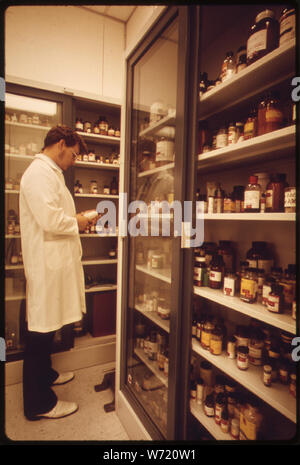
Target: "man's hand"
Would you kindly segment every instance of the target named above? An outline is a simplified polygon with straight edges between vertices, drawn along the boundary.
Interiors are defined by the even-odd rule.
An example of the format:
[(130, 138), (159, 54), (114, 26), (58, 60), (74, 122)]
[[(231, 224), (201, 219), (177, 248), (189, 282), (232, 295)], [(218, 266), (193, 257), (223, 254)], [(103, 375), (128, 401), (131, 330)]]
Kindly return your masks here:
[(82, 214), (84, 213), (80, 213), (76, 215), (77, 223), (78, 223), (79, 231), (84, 231), (88, 225), (89, 224), (89, 220)]

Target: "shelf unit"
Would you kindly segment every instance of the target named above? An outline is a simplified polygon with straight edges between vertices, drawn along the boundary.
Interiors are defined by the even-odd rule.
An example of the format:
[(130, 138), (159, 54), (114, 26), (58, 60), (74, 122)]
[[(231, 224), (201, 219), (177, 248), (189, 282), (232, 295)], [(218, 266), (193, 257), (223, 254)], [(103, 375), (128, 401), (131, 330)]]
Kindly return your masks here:
[(167, 282), (165, 283), (171, 284), (171, 270), (169, 269), (160, 269), (157, 271), (153, 269), (148, 269), (147, 266), (143, 265), (136, 265), (136, 270), (162, 281)]
[(159, 369), (157, 363), (157, 361), (151, 361), (146, 355), (142, 349), (136, 348), (135, 347), (134, 352), (143, 363), (151, 370), (164, 386), (168, 386), (168, 379)]
[(144, 309), (144, 306), (141, 304), (135, 304), (135, 310), (139, 311), (139, 312), (158, 326), (168, 333), (170, 332), (170, 324), (169, 320), (165, 320), (161, 318), (160, 317), (156, 312), (152, 311), (151, 312)]
[[(87, 312), (96, 315), (102, 305), (95, 298), (101, 299), (105, 298), (104, 294), (113, 292), (116, 296), (117, 284), (116, 285), (117, 271), (118, 258), (109, 258), (109, 248), (116, 248), (118, 234), (102, 234), (81, 232), (80, 236), (82, 244), (83, 254), (82, 262), (85, 274), (91, 276), (95, 282), (107, 279), (116, 283), (94, 285), (85, 289), (87, 297)], [(117, 202), (120, 195), (102, 193), (102, 186), (98, 185), (98, 194), (93, 194), (89, 193), (86, 187), (91, 179), (97, 180), (98, 184), (104, 183), (109, 184), (113, 176), (118, 177), (120, 168), (119, 163), (106, 162), (86, 161), (77, 160), (75, 164), (72, 181), (74, 183), (75, 179), (83, 180), (83, 193), (73, 193), (77, 211), (82, 211), (96, 208), (97, 203), (102, 199)], [(78, 116), (83, 120), (96, 121), (100, 115), (108, 115), (108, 120), (112, 122), (113, 126), (119, 127), (120, 123), (120, 106), (113, 106), (98, 102), (73, 98), (73, 123), (75, 126), (75, 120)], [(119, 154), (120, 137), (109, 136), (85, 132), (81, 131), (77, 131), (87, 144), (88, 150), (98, 155), (104, 154), (109, 155), (112, 149), (118, 150)], [(105, 309), (105, 315), (94, 318), (103, 318), (108, 321), (112, 319), (112, 313), (108, 307), (104, 303)], [(116, 329), (112, 329), (113, 333)]]
[(267, 309), (264, 305), (257, 303), (251, 304), (244, 302), (238, 297), (230, 297), (224, 295), (223, 291), (204, 287), (198, 287), (194, 286), (194, 294), (209, 300), (210, 301), (231, 309), (242, 314), (255, 318), (258, 320), (293, 334), (296, 334), (296, 322), (292, 318), (290, 313), (280, 314), (273, 313), (267, 310)]
[(202, 348), (198, 341), (194, 340), (192, 342), (192, 350), (211, 363), (216, 367), (259, 397), (293, 422), (296, 422), (296, 400), (293, 396), (289, 394), (287, 386), (283, 385), (278, 382), (269, 387), (265, 386), (262, 379), (263, 377), (263, 368), (260, 366), (256, 366), (249, 364), (248, 370), (244, 371), (240, 370), (237, 366), (236, 360), (229, 359), (225, 353), (217, 356)]
[[(291, 41), (279, 47), (229, 79), (203, 94), (197, 104), (197, 121), (208, 120), (212, 122), (226, 119), (229, 115), (230, 121), (234, 121), (234, 114), (247, 105), (256, 103), (256, 98), (271, 88), (279, 89), (282, 84), (295, 75), (296, 41)], [(196, 165), (197, 175), (203, 185), (206, 177), (211, 181), (215, 175), (218, 180), (231, 177), (231, 169), (235, 173), (239, 173), (249, 165), (254, 172), (266, 171), (271, 164), (274, 172), (277, 165), (284, 170), (282, 161), (287, 160), (291, 166), (295, 158), (296, 134), (296, 125), (289, 125), (278, 130), (218, 149), (196, 154)], [(252, 240), (277, 241), (281, 230), (288, 231), (291, 235), (295, 234), (296, 214), (292, 213), (222, 213), (218, 214), (204, 214), (204, 220), (210, 239), (206, 236), (205, 240), (227, 239), (246, 242), (250, 237), (250, 231), (257, 231), (262, 228), (262, 238), (258, 234)], [(192, 338), (191, 351), (202, 359), (209, 361), (212, 365), (258, 397), (275, 411), (292, 422), (296, 423), (296, 400), (289, 392), (288, 387), (276, 381), (271, 387), (266, 387), (263, 382), (263, 367), (249, 364), (248, 370), (242, 371), (237, 366), (236, 360), (230, 360), (225, 352), (217, 356), (204, 349), (196, 339)], [(222, 290), (194, 286), (193, 290), (194, 296), (201, 298), (201, 302), (209, 303), (221, 317), (224, 308), (227, 318), (230, 314), (236, 324), (253, 318), (277, 330), (282, 330), (292, 335), (296, 335), (296, 323), (290, 313), (277, 314), (270, 312), (261, 303), (249, 304), (240, 300), (239, 296), (233, 297), (225, 296)], [(224, 434), (214, 420), (206, 416), (201, 405), (191, 399), (190, 414), (204, 426), (216, 440), (232, 440), (231, 434)], [(202, 50), (201, 65), (215, 69), (213, 54), (206, 52), (205, 46)], [(202, 12), (206, 18), (220, 20), (216, 9), (203, 7)], [(228, 28), (224, 45), (218, 37), (211, 45), (210, 52), (213, 46), (231, 49), (232, 45), (227, 45), (226, 40), (230, 41)], [(236, 40), (240, 39), (231, 27), (230, 31)], [(233, 6), (227, 8), (233, 15), (235, 10)], [(221, 236), (223, 229), (228, 236)], [(290, 173), (291, 179), (294, 173)], [(240, 237), (245, 233), (245, 237)]]

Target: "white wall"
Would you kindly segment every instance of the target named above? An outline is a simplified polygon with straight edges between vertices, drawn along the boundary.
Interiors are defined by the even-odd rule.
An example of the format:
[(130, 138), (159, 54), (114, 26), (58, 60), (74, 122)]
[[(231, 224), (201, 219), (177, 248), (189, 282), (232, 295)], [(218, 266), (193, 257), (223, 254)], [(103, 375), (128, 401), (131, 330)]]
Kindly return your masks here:
[(125, 26), (121, 22), (98, 15), (76, 6), (11, 6), (6, 10), (5, 23), (5, 57), (6, 79), (12, 78), (38, 82), (45, 84), (50, 88), (54, 86), (66, 89), (75, 93), (87, 93), (99, 98), (104, 97), (118, 99), (122, 98), (123, 62), (125, 43)]
[(151, 26), (157, 18), (167, 6), (156, 6), (158, 5), (143, 6), (139, 5), (134, 11), (132, 15), (129, 19), (126, 25), (126, 41), (125, 45), (126, 51), (125, 55), (127, 56), (131, 52), (138, 42)]

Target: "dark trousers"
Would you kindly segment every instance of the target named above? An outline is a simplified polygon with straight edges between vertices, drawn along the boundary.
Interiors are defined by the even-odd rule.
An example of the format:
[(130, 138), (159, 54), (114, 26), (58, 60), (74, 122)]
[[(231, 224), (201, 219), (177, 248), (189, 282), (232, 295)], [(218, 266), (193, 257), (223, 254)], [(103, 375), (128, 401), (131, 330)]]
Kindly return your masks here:
[(51, 388), (52, 384), (59, 375), (51, 366), (51, 358), (52, 344), (55, 332), (43, 333), (27, 331), (26, 335), (23, 368), (23, 390), (24, 412), (25, 417), (32, 421), (36, 415), (48, 412), (57, 404), (57, 396)]

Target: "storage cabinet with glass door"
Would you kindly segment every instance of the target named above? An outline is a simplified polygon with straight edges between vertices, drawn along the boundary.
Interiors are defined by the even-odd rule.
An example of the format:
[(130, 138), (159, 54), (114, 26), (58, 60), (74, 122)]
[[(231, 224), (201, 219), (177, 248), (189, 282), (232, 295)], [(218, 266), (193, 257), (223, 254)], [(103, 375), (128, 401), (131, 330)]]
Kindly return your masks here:
[(174, 230), (173, 212), (168, 207), (180, 193), (175, 184), (176, 172), (181, 177), (179, 165), (183, 155), (183, 140), (178, 133), (177, 120), (179, 114), (183, 115), (183, 104), (178, 97), (178, 86), (184, 72), (179, 60), (180, 25), (182, 20), (175, 7), (158, 23), (149, 36), (128, 62), (128, 117), (127, 144), (125, 166), (130, 166), (126, 174), (129, 210), (128, 215), (128, 239), (126, 238), (126, 256), (124, 262), (124, 275), (122, 315), (123, 331), (121, 369), (121, 390), (153, 438), (161, 439), (174, 438), (174, 420), (177, 408), (175, 404), (178, 387), (177, 355), (180, 350), (178, 323), (179, 319), (180, 265), (179, 259), (180, 241)]
[[(292, 357), (292, 339), (296, 334), (296, 296), (295, 171), (295, 110), (291, 96), (291, 80), (295, 73), (295, 39), (282, 34), (279, 43), (279, 25), (277, 47), (246, 65), (253, 47), (264, 47), (248, 41), (251, 22), (263, 11), (258, 20), (268, 17), (269, 24), (274, 22), (273, 14), (265, 11), (264, 5), (246, 6), (205, 6), (201, 8), (202, 31), (200, 41), (201, 67), (199, 105), (198, 110), (199, 144), (196, 156), (198, 177), (197, 200), (204, 201), (205, 215), (205, 243), (194, 253), (194, 293), (191, 384), (190, 425), (194, 426), (192, 437), (221, 440), (248, 439), (289, 440), (295, 437), (296, 409), (296, 364)], [(269, 6), (278, 21), (284, 6)], [(216, 36), (210, 26), (214, 21), (221, 26)], [(237, 52), (234, 59), (228, 49)], [(242, 53), (244, 57), (234, 61)], [(245, 65), (239, 68), (238, 63)]]
[[(77, 211), (96, 210), (99, 202), (109, 201), (114, 203), (117, 219), (118, 217), (120, 147), (120, 107), (81, 99), (73, 98), (73, 126), (86, 142), (88, 149), (88, 153), (79, 155), (75, 165), (72, 179), (74, 196)], [(93, 337), (101, 337), (115, 334), (116, 310), (116, 294), (117, 246), (118, 224), (114, 230), (110, 230), (107, 223), (101, 230), (99, 225), (95, 224), (80, 233), (83, 251), (82, 261), (84, 269), (86, 289), (87, 317), (74, 326), (75, 334), (88, 337), (87, 330)]]
[[(45, 136), (51, 127), (62, 122), (62, 110), (67, 116), (66, 99), (55, 94), (7, 85), (7, 91), (5, 97), (5, 336), (8, 361), (22, 357), (23, 341), (25, 326), (25, 316), (26, 310), (25, 299), (26, 285), (22, 258), (19, 216), (19, 197), (20, 181), (23, 173), (32, 161), (35, 154), (42, 150)], [(57, 348), (62, 341), (61, 333), (58, 333), (55, 340)], [(66, 348), (72, 344), (69, 336), (61, 347)]]

